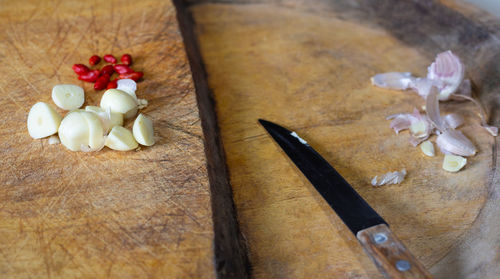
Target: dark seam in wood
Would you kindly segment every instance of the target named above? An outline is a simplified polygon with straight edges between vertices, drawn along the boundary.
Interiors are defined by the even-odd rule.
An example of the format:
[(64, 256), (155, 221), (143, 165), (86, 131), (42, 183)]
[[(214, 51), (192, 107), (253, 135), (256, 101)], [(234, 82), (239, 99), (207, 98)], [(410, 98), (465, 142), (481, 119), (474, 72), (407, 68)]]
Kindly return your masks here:
[(214, 250), (215, 272), (217, 278), (250, 278), (250, 264), (245, 243), (240, 231), (236, 213), (226, 160), (215, 109), (215, 102), (213, 94), (209, 88), (207, 80), (207, 76), (201, 56), (194, 31), (195, 24), (191, 14), (188, 10), (189, 4), (182, 0), (172, 0), (176, 8), (179, 26), (183, 39), (192, 74), (204, 138), (205, 151), (207, 162), (207, 169), (210, 185), (213, 224), (214, 228)]

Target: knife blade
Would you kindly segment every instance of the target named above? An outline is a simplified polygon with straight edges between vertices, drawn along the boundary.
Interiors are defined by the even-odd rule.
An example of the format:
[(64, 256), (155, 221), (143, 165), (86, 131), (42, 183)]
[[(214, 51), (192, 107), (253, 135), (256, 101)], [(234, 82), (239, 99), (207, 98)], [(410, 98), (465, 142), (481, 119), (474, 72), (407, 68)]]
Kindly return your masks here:
[(357, 238), (367, 253), (372, 259), (379, 270), (386, 278), (432, 278), (431, 274), (417, 260), (397, 237), (391, 232), (387, 223), (352, 187), (330, 164), (303, 139), (294, 132), (272, 122), (259, 119), (261, 124), (291, 160), (304, 175)]

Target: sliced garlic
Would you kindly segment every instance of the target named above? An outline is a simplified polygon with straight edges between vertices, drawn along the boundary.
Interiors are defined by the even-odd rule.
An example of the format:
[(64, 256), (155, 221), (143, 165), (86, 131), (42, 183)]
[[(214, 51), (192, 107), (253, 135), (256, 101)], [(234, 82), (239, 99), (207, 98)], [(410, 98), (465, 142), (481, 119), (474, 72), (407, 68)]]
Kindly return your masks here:
[(138, 144), (129, 130), (120, 126), (116, 126), (112, 128), (109, 134), (106, 138), (105, 142), (105, 146), (106, 146), (114, 150), (125, 151), (132, 150), (138, 147)]
[(62, 118), (49, 104), (42, 102), (38, 102), (31, 108), (28, 115), (27, 124), (28, 131), (31, 137), (35, 139), (46, 137), (55, 134), (58, 130)]
[(421, 149), (424, 154), (430, 157), (434, 157), (435, 155), (435, 151), (434, 146), (431, 142), (427, 140), (427, 141), (422, 142), (420, 146)]
[(444, 158), (443, 164), (442, 167), (443, 169), (449, 172), (457, 172), (465, 166), (467, 162), (467, 159), (463, 157), (449, 154), (446, 154)]
[(122, 113), (126, 119), (134, 117), (136, 115), (138, 108), (136, 100), (130, 95), (123, 91), (115, 89), (108, 89), (103, 95), (100, 104), (101, 108), (105, 109), (109, 109), (113, 112)]
[(105, 134), (106, 134), (110, 131), (112, 127), (117, 126), (122, 126), (123, 124), (123, 114), (109, 111), (109, 113), (105, 110), (99, 107), (93, 106), (87, 106), (86, 105), (85, 110), (96, 114), (100, 119), (103, 126), (104, 135)]
[(155, 142), (154, 139), (154, 135), (153, 124), (152, 120), (142, 114), (139, 114), (137, 118), (135, 120), (133, 126), (133, 135), (136, 141), (142, 145), (148, 146), (152, 146)]
[(95, 114), (90, 112), (79, 110), (68, 113), (62, 121), (58, 131), (61, 142), (67, 149), (74, 151), (81, 151), (83, 146), (87, 147), (91, 150), (98, 150), (102, 148), (104, 141), (103, 130), (101, 122)]
[(80, 86), (74, 85), (64, 84), (66, 85), (57, 85), (53, 87), (52, 92), (52, 98), (55, 104), (59, 107), (66, 110), (74, 110), (79, 108), (83, 105), (84, 101), (84, 91)]

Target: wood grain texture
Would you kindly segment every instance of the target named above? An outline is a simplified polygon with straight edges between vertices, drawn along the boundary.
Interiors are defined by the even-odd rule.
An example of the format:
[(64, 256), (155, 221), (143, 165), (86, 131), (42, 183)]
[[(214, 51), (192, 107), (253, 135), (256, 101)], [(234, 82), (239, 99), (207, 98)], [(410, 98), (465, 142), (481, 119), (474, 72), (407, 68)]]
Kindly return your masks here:
[[(253, 273), (256, 278), (306, 278), (316, 276), (335, 278), (381, 278), (380, 274), (365, 254), (355, 238), (257, 123), (257, 118), (263, 118), (293, 129), (323, 155), (388, 222), (393, 230), (421, 262), (438, 278), (495, 278), (498, 270), (498, 245), (489, 243), (500, 243), (495, 233), (500, 223), (492, 217), (499, 212), (496, 167), (496, 140), (480, 128), (472, 106), (466, 103), (446, 103), (441, 107), (445, 114), (454, 111), (466, 116), (466, 124), (461, 130), (472, 139), (480, 152), (469, 160), (464, 170), (454, 175), (441, 170), (443, 155), (428, 159), (409, 144), (407, 132), (395, 136), (384, 117), (395, 113), (409, 112), (425, 103), (417, 94), (378, 89), (369, 85), (369, 77), (377, 73), (389, 71), (410, 71), (421, 77), (438, 52), (451, 49), (463, 58), (476, 92), (492, 112), (492, 120), (497, 124), (499, 57), (497, 34), (482, 22), (436, 1), (317, 1), (240, 1), (194, 5), (191, 9), (210, 88), (213, 92), (235, 200), (242, 231), (248, 242)], [(404, 168), (409, 172), (402, 185), (374, 188), (369, 183), (373, 176)]]
[(394, 235), (386, 224), (381, 224), (359, 231), (356, 235), (357, 239), (359, 240), (368, 256), (372, 259), (379, 270), (387, 278), (396, 279), (412, 278), (431, 279), (433, 278), (423, 265), (418, 261), (398, 238)]
[[(200, 123), (192, 80), (172, 3), (163, 1), (3, 1), (0, 10), (0, 107), (0, 157), (0, 272), (2, 278), (214, 278), (212, 245), (213, 237), (208, 179)], [(149, 100), (149, 106), (143, 111), (154, 120), (156, 144), (136, 152), (120, 152), (107, 149), (91, 154), (70, 152), (60, 145), (49, 145), (46, 139), (34, 140), (29, 137), (26, 127), (27, 113), (36, 101), (51, 102), (51, 89), (56, 84), (71, 83), (83, 86), (86, 92), (86, 105), (97, 105), (103, 92), (94, 92), (91, 84), (79, 82), (70, 67), (74, 63), (86, 63), (93, 53), (101, 55), (131, 53), (134, 59), (134, 69), (145, 71), (144, 81), (138, 84), (138, 97)]]

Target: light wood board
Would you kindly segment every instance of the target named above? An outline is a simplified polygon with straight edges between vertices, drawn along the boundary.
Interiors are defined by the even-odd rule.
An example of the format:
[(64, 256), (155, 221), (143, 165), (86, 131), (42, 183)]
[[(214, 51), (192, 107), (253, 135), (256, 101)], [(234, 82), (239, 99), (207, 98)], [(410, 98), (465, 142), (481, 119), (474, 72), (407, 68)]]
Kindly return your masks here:
[[(192, 79), (172, 3), (165, 1), (3, 1), (0, 8), (0, 120), (0, 275), (4, 278), (214, 278), (213, 253), (213, 230), (208, 181), (202, 135)], [(153, 119), (157, 144), (137, 151), (121, 152), (107, 149), (91, 154), (70, 152), (61, 145), (49, 145), (47, 139), (34, 140), (27, 134), (26, 121), (29, 109), (37, 100), (52, 104), (51, 91), (55, 84), (75, 84), (85, 87), (87, 105), (98, 105), (103, 91), (95, 92), (91, 84), (78, 81), (71, 68), (74, 63), (88, 64), (88, 58), (94, 54), (104, 55), (108, 53), (119, 57), (124, 53), (132, 54), (134, 61), (133, 69), (144, 71), (144, 80), (138, 84), (137, 97), (149, 100), (149, 106), (142, 111)]]

